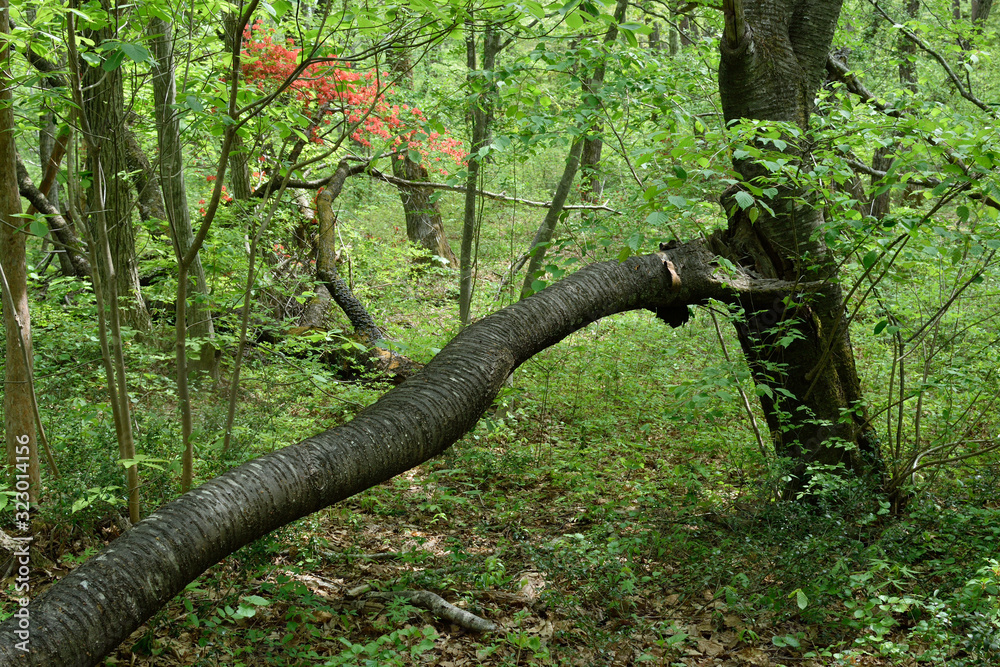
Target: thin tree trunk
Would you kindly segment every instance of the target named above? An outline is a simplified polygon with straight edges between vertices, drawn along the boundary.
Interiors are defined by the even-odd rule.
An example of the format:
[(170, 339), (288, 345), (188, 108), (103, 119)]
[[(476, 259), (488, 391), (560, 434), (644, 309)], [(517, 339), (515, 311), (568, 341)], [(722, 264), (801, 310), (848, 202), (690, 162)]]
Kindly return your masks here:
[[(189, 490), (193, 479), (193, 446), (191, 439), (193, 424), (187, 374), (188, 366), (186, 351), (187, 324), (189, 319), (193, 322), (190, 333), (194, 338), (204, 338), (198, 364), (213, 376), (218, 376), (214, 347), (210, 341), (213, 331), (210, 309), (202, 306), (197, 294), (207, 295), (207, 286), (199, 252), (195, 252), (189, 267), (184, 263), (194, 241), (184, 180), (183, 155), (178, 118), (173, 107), (176, 95), (175, 71), (172, 26), (158, 17), (150, 20), (149, 30), (155, 62), (153, 70), (154, 99), (159, 155), (159, 182), (162, 187), (164, 209), (162, 217), (168, 219), (176, 259), (179, 266), (175, 339), (178, 394), (182, 425), (182, 490)], [(188, 272), (195, 278), (195, 297), (189, 305), (186, 297)]]
[[(467, 326), (471, 320), (471, 305), (473, 294), (475, 264), (474, 245), (478, 230), (477, 194), (482, 176), (483, 159), (478, 152), (489, 143), (495, 98), (495, 87), (490, 84), (476, 95), (470, 97), (471, 143), (468, 165), (460, 256), (460, 292), (459, 305), (461, 326)], [(492, 75), (501, 46), (499, 33), (492, 24), (488, 24), (483, 35), (483, 71)], [(476, 39), (470, 22), (467, 35), (467, 64), (470, 78), (477, 72)]]
[[(121, 104), (121, 76), (110, 76), (105, 80), (90, 83), (91, 98), (84, 97), (84, 83), (90, 79), (80, 74), (80, 62), (76, 47), (76, 14), (68, 14), (67, 20), (69, 61), (72, 74), (72, 92), (82, 136), (86, 145), (92, 178), (90, 212), (86, 225), (92, 230), (88, 243), (91, 254), (91, 264), (96, 267), (93, 278), (98, 308), (99, 329), (109, 394), (116, 428), (120, 460), (135, 459), (135, 449), (121, 335), (121, 324), (116, 264), (108, 227), (108, 213), (114, 213), (118, 208), (109, 209), (104, 193), (114, 193), (117, 204), (128, 204), (119, 199), (128, 190), (119, 172), (113, 171), (103, 161), (104, 154), (112, 156), (112, 164), (124, 168), (120, 143), (109, 139), (109, 133), (115, 125), (108, 119), (120, 118)], [(137, 466), (132, 465), (126, 471), (130, 521), (134, 523), (140, 519), (139, 483)], [(127, 246), (131, 235), (131, 221), (125, 215), (118, 225), (118, 241)], [(125, 248), (125, 255), (134, 259), (134, 238), (130, 247)], [(113, 184), (105, 181), (106, 171), (114, 172)], [(98, 44), (103, 38), (98, 32), (89, 36)], [(110, 328), (105, 325), (105, 308), (108, 313)], [(93, 77), (91, 70), (103, 70), (89, 66), (86, 73)], [(140, 298), (137, 303), (146, 311)]]
[(546, 255), (548, 245), (552, 238), (580, 164), (580, 157), (583, 147), (584, 141), (583, 137), (577, 137), (572, 143), (562, 176), (552, 199), (552, 203), (536, 233), (531, 245), (529, 262), (521, 292), (522, 299), (528, 296), (534, 292), (533, 284), (539, 273)]
[(0, 0), (0, 265), (4, 277), (2, 306), (5, 331), (5, 350), (4, 413), (6, 461), (14, 473), (14, 488), (33, 504), (38, 501), (41, 488), (39, 458), (35, 425), (35, 407), (30, 381), (32, 372), (31, 329), (28, 301), (25, 235), (18, 231), (25, 223), (19, 216), (21, 208), (16, 176), (15, 128), (13, 106), (13, 81), (10, 68), (11, 47), (6, 39), (10, 32), (8, 23), (9, 11), (7, 0)]
[[(897, 37), (896, 48), (900, 55), (898, 69), (899, 83), (914, 93), (917, 93), (916, 54), (916, 44), (900, 31)], [(920, 4), (919, 0), (906, 0), (906, 9), (908, 18), (915, 19), (919, 17)]]
[[(603, 146), (603, 123), (595, 119), (585, 139), (581, 157), (580, 169), (582, 173), (581, 177), (585, 184), (581, 192), (581, 200), (597, 204), (603, 194), (604, 182), (600, 170), (600, 162)], [(606, 58), (609, 57), (611, 47), (617, 38), (619, 25), (625, 21), (629, 0), (618, 0), (614, 13), (614, 22), (608, 28), (603, 41), (604, 49), (601, 54), (601, 59), (593, 74), (584, 86), (584, 93), (589, 99), (587, 106), (592, 108), (596, 116), (600, 115), (602, 105), (601, 94), (606, 73)]]

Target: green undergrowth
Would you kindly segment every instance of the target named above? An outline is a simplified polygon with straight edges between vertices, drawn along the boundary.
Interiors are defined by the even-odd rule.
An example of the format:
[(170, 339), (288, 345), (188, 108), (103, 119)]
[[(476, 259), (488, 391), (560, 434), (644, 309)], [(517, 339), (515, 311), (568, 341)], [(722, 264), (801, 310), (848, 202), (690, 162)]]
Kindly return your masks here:
[[(672, 330), (647, 312), (625, 313), (594, 324), (524, 363), (473, 432), (436, 460), (239, 550), (188, 587), (111, 658), (111, 663), (162, 665), (415, 665), (419, 664), (548, 665), (695, 665), (718, 659), (753, 665), (941, 664), (972, 667), (1000, 660), (1000, 547), (1000, 467), (996, 458), (967, 458), (938, 474), (914, 477), (914, 495), (898, 516), (868, 481), (823, 477), (810, 502), (778, 502), (786, 470), (755, 437), (751, 419), (769, 436), (726, 311), (696, 308), (688, 325)], [(124, 496), (88, 294), (66, 280), (35, 278), (36, 364), (46, 426), (64, 477), (46, 481), (37, 545), (58, 576), (121, 532)], [(198, 376), (193, 383), (197, 479), (205, 481), (242, 462), (345, 422), (388, 388), (376, 378), (344, 378), (322, 355), (344, 344), (348, 323), (336, 314), (330, 333), (252, 345), (243, 371), (232, 448), (222, 451), (231, 363), (224, 354), (220, 381)], [(359, 202), (342, 232), (350, 263), (340, 269), (404, 355), (425, 363), (456, 333), (456, 273), (416, 259), (421, 255), (377, 222), (392, 217), (392, 196), (356, 186)], [(151, 337), (130, 339), (127, 352), (145, 511), (176, 496), (180, 436), (167, 321)], [(966, 346), (948, 345), (952, 368), (927, 363), (924, 437), (942, 437), (984, 390), (994, 390), (986, 325), (962, 329)], [(503, 270), (516, 255), (507, 235), (525, 236), (538, 218), (488, 210), (496, 227), (482, 246), (474, 313), (486, 314), (510, 301)], [(615, 258), (632, 236), (622, 222), (578, 221), (557, 241), (546, 280), (586, 262)], [(409, 604), (356, 594), (360, 585), (377, 591), (428, 590), (501, 626), (499, 632), (477, 636)], [(883, 400), (892, 342), (873, 320), (860, 319), (852, 332), (864, 381), (876, 407)], [(996, 419), (984, 411), (968, 436), (996, 433)], [(235, 315), (222, 316), (219, 339), (232, 351)], [(286, 300), (302, 295), (291, 281), (265, 286)], [(728, 357), (722, 351), (712, 315), (718, 319)], [(743, 406), (740, 389), (750, 398), (752, 417)]]

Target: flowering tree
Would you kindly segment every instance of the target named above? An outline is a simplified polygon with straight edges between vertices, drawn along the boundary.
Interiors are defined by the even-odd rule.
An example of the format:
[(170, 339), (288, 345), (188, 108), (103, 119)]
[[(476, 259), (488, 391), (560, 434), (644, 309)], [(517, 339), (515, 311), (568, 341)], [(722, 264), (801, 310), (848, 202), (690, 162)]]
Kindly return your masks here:
[[(321, 145), (331, 141), (338, 142), (348, 136), (356, 145), (367, 149), (380, 142), (398, 153), (404, 151), (412, 160), (432, 165), (443, 175), (448, 173), (447, 166), (464, 166), (465, 152), (461, 142), (444, 132), (429, 130), (427, 117), (419, 108), (393, 102), (394, 89), (391, 83), (383, 84), (378, 70), (363, 72), (352, 69), (351, 63), (330, 56), (305, 68), (287, 88), (289, 98), (296, 102), (302, 118), (310, 119), (306, 133), (309, 141)], [(292, 38), (276, 39), (274, 28), (266, 27), (259, 18), (245, 33), (242, 74), (246, 82), (263, 91), (273, 88), (293, 75), (301, 62), (301, 50)]]

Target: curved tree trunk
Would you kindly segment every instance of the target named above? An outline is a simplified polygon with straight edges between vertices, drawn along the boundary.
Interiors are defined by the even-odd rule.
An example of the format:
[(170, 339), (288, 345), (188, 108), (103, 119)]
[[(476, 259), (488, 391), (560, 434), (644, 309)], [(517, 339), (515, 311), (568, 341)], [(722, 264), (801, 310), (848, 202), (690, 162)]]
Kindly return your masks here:
[[(811, 194), (790, 186), (779, 186), (777, 195), (766, 201), (773, 214), (761, 206), (756, 220), (736, 202), (737, 185), (726, 191), (722, 202), (730, 217), (727, 231), (715, 235), (715, 249), (763, 277), (792, 281), (826, 281), (829, 285), (821, 296), (789, 302), (758, 302), (747, 310), (747, 325), (739, 328), (740, 340), (756, 381), (770, 389), (760, 397), (779, 455), (794, 458), (797, 467), (789, 491), (793, 493), (804, 487), (809, 465), (839, 465), (858, 471), (877, 467), (878, 449), (861, 405), (861, 392), (848, 333), (836, 265), (818, 231), (824, 223), (822, 209), (814, 205)], [(724, 0), (725, 28), (721, 44), (719, 83), (725, 122), (747, 119), (789, 122), (806, 131), (816, 91), (823, 80), (826, 60), (842, 2), (823, 0), (764, 0), (745, 4), (740, 0)], [(769, 182), (768, 170), (751, 160), (736, 160), (733, 165), (745, 182)], [(807, 159), (807, 149), (788, 136), (787, 156), (794, 160)], [(788, 344), (785, 331), (795, 329), (802, 336)]]
[(74, 231), (71, 223), (63, 217), (62, 212), (53, 205), (44, 192), (35, 186), (29, 176), (26, 168), (18, 155), (16, 163), (16, 171), (19, 191), (22, 197), (26, 198), (34, 209), (44, 214), (54, 241), (58, 244), (57, 250), (61, 257), (65, 256), (69, 268), (63, 270), (66, 275), (86, 278), (91, 275), (91, 265), (81, 248), (81, 244)]
[[(429, 188), (405, 186), (399, 186), (398, 189), (405, 215), (407, 234), (409, 240), (448, 262), (449, 267), (457, 267), (458, 261), (447, 240), (439, 207), (433, 197), (433, 190)], [(405, 153), (399, 158), (395, 157), (391, 158), (393, 174), (398, 178), (417, 182), (429, 180), (428, 170), (421, 164), (413, 161)]]
[(535, 354), (597, 319), (628, 310), (647, 308), (668, 320), (672, 310), (708, 300), (773, 302), (790, 293), (823, 287), (713, 274), (712, 255), (698, 241), (665, 252), (591, 265), (537, 294), (489, 316), (465, 329), (416, 376), (389, 392), (346, 424), (240, 466), (164, 506), (61, 580), (26, 608), (31, 620), (29, 654), (17, 649), (18, 618), (0, 624), (0, 664), (93, 666), (196, 577), (230, 553), (281, 526), (365, 490), (440, 454), (472, 427), (491, 404), (510, 372)]

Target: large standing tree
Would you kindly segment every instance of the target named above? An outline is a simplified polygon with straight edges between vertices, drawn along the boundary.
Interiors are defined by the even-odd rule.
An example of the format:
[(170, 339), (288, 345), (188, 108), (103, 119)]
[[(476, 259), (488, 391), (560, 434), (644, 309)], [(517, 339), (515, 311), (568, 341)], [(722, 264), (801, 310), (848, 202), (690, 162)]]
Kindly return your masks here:
[[(92, 141), (87, 153), (88, 167), (91, 171), (101, 168), (104, 172), (92, 180), (88, 198), (90, 233), (95, 239), (101, 236), (95, 226), (102, 215), (106, 222), (112, 268), (103, 254), (98, 254), (96, 270), (100, 272), (106, 301), (111, 308), (118, 307), (112, 295), (111, 280), (115, 281), (116, 292), (127, 323), (139, 330), (148, 330), (151, 326), (150, 316), (141, 295), (136, 254), (136, 244), (128, 175), (130, 171), (124, 130), (125, 116), (124, 80), (121, 67), (112, 63), (115, 51), (111, 50), (102, 63), (92, 65), (84, 59), (79, 65), (81, 70), (82, 112), (88, 119)], [(91, 43), (102, 46), (113, 44), (123, 36), (119, 32), (124, 29), (117, 11), (107, 0), (99, 5), (100, 19), (95, 20), (81, 35)], [(96, 184), (101, 182), (105, 185), (102, 192)]]
[[(877, 459), (877, 446), (861, 405), (861, 392), (848, 333), (836, 261), (825, 244), (823, 209), (815, 204), (813, 195), (790, 179), (776, 178), (764, 163), (747, 156), (732, 163), (742, 182), (726, 190), (721, 201), (729, 215), (728, 228), (713, 235), (713, 249), (758, 276), (795, 282), (823, 281), (827, 288), (809, 298), (766, 303), (755, 299), (743, 304), (748, 319), (739, 329), (740, 340), (757, 382), (767, 388), (760, 396), (778, 452), (797, 461), (796, 487), (800, 486), (810, 465), (842, 465), (860, 471)], [(740, 0), (724, 0), (725, 28), (720, 44), (719, 86), (725, 121), (733, 129), (742, 121), (769, 121), (782, 130), (783, 156), (793, 168), (808, 161), (808, 131), (816, 94), (825, 77), (825, 66), (842, 4), (839, 0), (762, 0), (745, 4)], [(746, 205), (755, 186), (766, 190), (753, 206)]]

